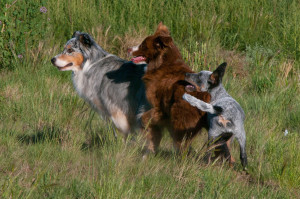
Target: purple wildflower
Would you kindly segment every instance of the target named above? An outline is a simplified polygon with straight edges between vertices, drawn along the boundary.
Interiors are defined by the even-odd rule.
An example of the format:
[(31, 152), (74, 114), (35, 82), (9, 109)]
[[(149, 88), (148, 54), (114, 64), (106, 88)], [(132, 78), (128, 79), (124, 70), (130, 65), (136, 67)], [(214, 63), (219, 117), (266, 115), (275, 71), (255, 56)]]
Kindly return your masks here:
[(43, 6), (43, 7), (40, 8), (40, 12), (45, 13), (47, 12), (47, 8)]
[(23, 57), (22, 53), (21, 55), (20, 53), (18, 56), (19, 59), (22, 59)]

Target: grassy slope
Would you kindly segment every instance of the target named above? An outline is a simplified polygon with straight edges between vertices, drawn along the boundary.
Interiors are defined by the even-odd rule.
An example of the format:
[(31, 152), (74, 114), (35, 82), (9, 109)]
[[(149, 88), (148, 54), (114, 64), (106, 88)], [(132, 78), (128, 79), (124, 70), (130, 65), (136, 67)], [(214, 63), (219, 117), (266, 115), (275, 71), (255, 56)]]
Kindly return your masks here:
[[(226, 198), (283, 198), (300, 197), (300, 171), (299, 162), (300, 136), (299, 53), (300, 17), (299, 5), (294, 1), (285, 2), (279, 1), (239, 1), (231, 0), (221, 3), (205, 1), (192, 1), (188, 3), (163, 1), (138, 3), (133, 1), (70, 1), (58, 1), (50, 0), (47, 4), (48, 11), (45, 18), (50, 20), (45, 26), (48, 32), (47, 38), (36, 41), (33, 47), (27, 48), (22, 60), (15, 60), (14, 70), (1, 70), (0, 75), (0, 193), (2, 198), (39, 198), (43, 197), (90, 198)], [(49, 62), (50, 58), (59, 52), (74, 30), (83, 30), (91, 33), (103, 48), (125, 58), (126, 47), (137, 44), (140, 39), (153, 31), (157, 23), (162, 20), (169, 26), (173, 36), (187, 62), (197, 71), (203, 69), (213, 69), (219, 62), (228, 61), (229, 67), (224, 83), (229, 93), (239, 101), (246, 113), (247, 148), (249, 156), (249, 175), (242, 174), (240, 164), (232, 169), (219, 162), (209, 166), (204, 165), (195, 158), (174, 155), (170, 138), (165, 136), (158, 155), (142, 162), (141, 153), (143, 138), (137, 137), (137, 144), (124, 144), (121, 139), (115, 140), (112, 135), (111, 126), (101, 121), (75, 93), (70, 81), (70, 74), (57, 71)], [(193, 146), (198, 154), (207, 137), (204, 133), (194, 141)], [(17, 2), (10, 12), (17, 10), (18, 6), (26, 6), (26, 2)], [(238, 147), (235, 142), (233, 152), (238, 161)], [(286, 128), (289, 132), (288, 136), (282, 135)]]

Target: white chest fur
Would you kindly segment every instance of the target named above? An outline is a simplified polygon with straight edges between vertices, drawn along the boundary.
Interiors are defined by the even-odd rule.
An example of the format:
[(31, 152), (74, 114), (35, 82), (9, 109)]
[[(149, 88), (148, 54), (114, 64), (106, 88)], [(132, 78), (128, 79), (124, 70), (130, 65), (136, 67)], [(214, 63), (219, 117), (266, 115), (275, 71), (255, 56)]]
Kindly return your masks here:
[(72, 75), (73, 83), (73, 84), (76, 90), (80, 96), (86, 99), (89, 99), (91, 93), (92, 93), (88, 88), (90, 87), (88, 79), (86, 74), (87, 72), (90, 68), (90, 62), (88, 61), (84, 64), (83, 70), (75, 71), (74, 70)]

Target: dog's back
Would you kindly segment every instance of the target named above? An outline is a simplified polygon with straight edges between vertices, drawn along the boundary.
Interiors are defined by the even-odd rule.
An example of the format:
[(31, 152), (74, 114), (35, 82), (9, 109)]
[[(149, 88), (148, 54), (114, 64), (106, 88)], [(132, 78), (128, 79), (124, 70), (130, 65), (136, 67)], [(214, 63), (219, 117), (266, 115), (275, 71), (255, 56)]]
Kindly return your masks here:
[[(217, 99), (211, 103), (211, 105), (217, 107), (215, 106), (223, 108), (222, 109), (222, 115), (230, 121), (234, 122), (235, 123), (240, 122), (244, 122), (245, 118), (245, 114), (239, 103), (233, 98), (229, 95), (227, 96), (229, 97), (225, 97)], [(238, 125), (237, 123), (236, 125)]]

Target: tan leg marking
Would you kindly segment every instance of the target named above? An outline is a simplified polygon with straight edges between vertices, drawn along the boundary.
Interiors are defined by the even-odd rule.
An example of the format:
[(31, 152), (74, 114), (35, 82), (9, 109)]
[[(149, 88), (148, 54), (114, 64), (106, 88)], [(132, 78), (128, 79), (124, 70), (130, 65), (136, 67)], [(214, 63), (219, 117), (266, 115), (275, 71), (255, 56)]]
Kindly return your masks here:
[(127, 117), (126, 116), (120, 109), (115, 108), (112, 112), (111, 114), (111, 118), (117, 128), (121, 131), (126, 134), (128, 134), (130, 129)]
[(232, 136), (226, 143), (230, 156), (229, 162), (229, 166), (232, 167), (234, 166), (235, 160), (233, 156), (231, 154), (231, 141), (233, 138)]

